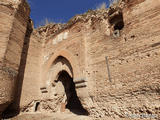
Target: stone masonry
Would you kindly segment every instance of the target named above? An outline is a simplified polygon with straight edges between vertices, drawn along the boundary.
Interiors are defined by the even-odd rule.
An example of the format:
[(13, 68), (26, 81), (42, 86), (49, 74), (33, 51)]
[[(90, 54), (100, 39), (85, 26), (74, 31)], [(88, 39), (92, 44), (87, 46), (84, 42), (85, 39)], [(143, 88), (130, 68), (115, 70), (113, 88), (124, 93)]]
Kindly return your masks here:
[(12, 117), (20, 113), (24, 114), (31, 113), (44, 113), (67, 114), (84, 115), (96, 120), (118, 119), (141, 118), (146, 116), (156, 120), (160, 119), (160, 0), (121, 0), (107, 9), (90, 10), (82, 15), (78, 15), (69, 20), (67, 24), (50, 24), (34, 29), (32, 21), (29, 16), (30, 12), (29, 6), (25, 0), (0, 0), (0, 76), (0, 116), (9, 116), (14, 110), (15, 114)]

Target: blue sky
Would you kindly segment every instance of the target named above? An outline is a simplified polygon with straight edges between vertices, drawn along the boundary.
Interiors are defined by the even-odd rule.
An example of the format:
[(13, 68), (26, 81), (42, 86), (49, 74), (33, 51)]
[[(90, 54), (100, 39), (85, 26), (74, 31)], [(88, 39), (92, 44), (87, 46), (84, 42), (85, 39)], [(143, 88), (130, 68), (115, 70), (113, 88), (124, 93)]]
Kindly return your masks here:
[(89, 10), (87, 9), (94, 9), (100, 4), (104, 2), (108, 5), (109, 1), (108, 3), (109, 0), (28, 0), (31, 7), (31, 17), (34, 22), (35, 26), (41, 25), (45, 20), (46, 18), (50, 20), (49, 21), (65, 23), (66, 22), (71, 18), (77, 14), (81, 14), (87, 11)]

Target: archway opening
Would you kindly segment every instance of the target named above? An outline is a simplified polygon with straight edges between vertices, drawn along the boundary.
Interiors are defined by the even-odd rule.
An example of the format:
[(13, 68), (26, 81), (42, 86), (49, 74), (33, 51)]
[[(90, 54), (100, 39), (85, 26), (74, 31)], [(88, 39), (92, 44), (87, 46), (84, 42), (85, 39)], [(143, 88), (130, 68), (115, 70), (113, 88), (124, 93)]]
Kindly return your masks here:
[(59, 72), (57, 82), (61, 82), (63, 85), (65, 93), (65, 96), (63, 102), (65, 102), (65, 108), (70, 110), (72, 112), (79, 115), (89, 115), (88, 111), (85, 109), (83, 107), (80, 100), (79, 99), (76, 92), (75, 85), (73, 81), (73, 79), (67, 72), (63, 70), (64, 71)]

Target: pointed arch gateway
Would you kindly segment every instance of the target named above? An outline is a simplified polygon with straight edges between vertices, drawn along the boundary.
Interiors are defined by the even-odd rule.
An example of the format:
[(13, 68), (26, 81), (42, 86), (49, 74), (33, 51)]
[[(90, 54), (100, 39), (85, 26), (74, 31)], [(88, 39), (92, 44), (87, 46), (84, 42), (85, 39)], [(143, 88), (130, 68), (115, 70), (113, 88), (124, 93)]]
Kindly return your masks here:
[(65, 58), (68, 62), (72, 68), (73, 77), (75, 78), (79, 78), (81, 75), (81, 74), (78, 61), (75, 57), (75, 56), (72, 55), (69, 51), (65, 50), (62, 50), (56, 53), (52, 56), (50, 58), (44, 65), (44, 71), (43, 76), (44, 76), (43, 80), (44, 82), (46, 78), (45, 77), (48, 73), (51, 68), (57, 59), (61, 57), (61, 58)]
[[(48, 81), (49, 79), (51, 84), (52, 82), (52, 86), (54, 89), (53, 94), (57, 96), (55, 97), (59, 99), (58, 103), (59, 105), (59, 109), (62, 113), (63, 112), (67, 109), (68, 109), (72, 112), (79, 115), (87, 115), (89, 114), (87, 110), (84, 109), (78, 96), (75, 88), (74, 77), (76, 76), (76, 72), (75, 68), (77, 68), (75, 62), (73, 63), (73, 59), (71, 59), (69, 58), (71, 57), (67, 56), (70, 60), (72, 61), (71, 62), (65, 57), (61, 54), (55, 58), (54, 59), (48, 73)], [(73, 69), (72, 64), (74, 67)], [(57, 101), (56, 102), (57, 104)]]

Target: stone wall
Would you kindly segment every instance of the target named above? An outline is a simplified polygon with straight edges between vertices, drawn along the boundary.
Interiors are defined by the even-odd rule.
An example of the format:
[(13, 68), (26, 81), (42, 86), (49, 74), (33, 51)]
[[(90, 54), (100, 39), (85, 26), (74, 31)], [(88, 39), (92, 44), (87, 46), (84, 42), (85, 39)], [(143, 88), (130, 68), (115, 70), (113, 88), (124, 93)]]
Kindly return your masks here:
[[(65, 71), (73, 80), (79, 100), (84, 108), (89, 112), (91, 117), (97, 119), (106, 119), (106, 117), (111, 117), (115, 119), (130, 117), (129, 115), (139, 114), (148, 114), (159, 115), (160, 107), (159, 97), (160, 95), (160, 65), (159, 61), (160, 57), (160, 40), (159, 42), (160, 34), (160, 0), (122, 0), (122, 2), (112, 6), (108, 10), (102, 9), (89, 11), (84, 14), (75, 16), (67, 24), (52, 24), (44, 26), (32, 31), (31, 21), (27, 23), (29, 13), (28, 9), (22, 9), (27, 11), (26, 17), (21, 14), (26, 12), (21, 10), (25, 5), (18, 1), (11, 7), (3, 1), (0, 5), (1, 10), (0, 15), (5, 19), (0, 20), (0, 24), (3, 30), (0, 32), (1, 42), (0, 61), (1, 69), (1, 81), (7, 80), (0, 85), (0, 105), (5, 107), (12, 102), (14, 97), (13, 93), (15, 88), (6, 90), (8, 83), (10, 89), (15, 83), (18, 87), (15, 101), (13, 106), (18, 105), (18, 106), (22, 112), (34, 112), (38, 110), (40, 112), (58, 112), (64, 109), (63, 103), (64, 97), (64, 86), (58, 81), (60, 72)], [(20, 4), (16, 12), (15, 9), (17, 2), (22, 4)], [(9, 94), (4, 98), (2, 93)], [(6, 19), (8, 20), (8, 24), (4, 24)], [(18, 80), (15, 82), (18, 73)], [(15, 78), (15, 80), (10, 80)]]
[[(40, 29), (45, 32), (40, 33), (45, 36), (43, 47), (42, 83), (43, 83), (41, 88), (45, 88), (46, 93), (42, 94), (42, 106), (46, 104), (51, 107), (51, 112), (55, 111), (53, 107), (54, 100), (55, 90), (53, 93), (52, 91), (55, 85), (54, 81), (57, 77), (49, 78), (47, 77), (55, 59), (59, 56), (65, 57), (70, 63), (73, 69), (73, 78), (76, 85), (76, 80), (80, 81), (83, 80), (82, 87), (76, 89), (79, 97), (85, 108), (87, 108), (93, 118), (100, 118), (111, 117), (116, 118), (129, 117), (125, 115), (145, 113), (143, 114), (159, 114), (159, 71), (159, 36), (159, 3), (152, 0), (145, 0), (134, 2), (136, 1), (126, 1), (126, 3), (119, 7), (114, 6), (107, 11), (101, 10), (98, 12), (90, 12), (81, 16), (77, 16), (73, 18), (76, 22), (68, 27), (63, 27), (56, 33), (57, 26), (42, 28)], [(60, 66), (54, 69), (53, 74), (65, 69), (60, 65)]]
[(30, 39), (30, 43), (29, 45), (27, 58), (26, 63), (26, 67), (24, 73), (24, 77), (23, 81), (21, 97), (20, 102), (20, 108), (23, 112), (28, 106), (28, 104), (32, 103), (35, 100), (39, 100), (40, 98), (40, 94), (41, 76), (42, 72), (41, 74), (42, 55), (42, 44), (41, 40), (38, 36), (34, 35), (34, 31), (31, 35)]
[(29, 18), (29, 14), (30, 12), (28, 4), (24, 1), (5, 1), (2, 0), (0, 3), (0, 14), (1, 18), (0, 22), (1, 28), (0, 37), (1, 35), (1, 42), (0, 44), (1, 48), (0, 57), (0, 82), (1, 80), (0, 89), (0, 114), (7, 106), (13, 102), (16, 88), (18, 70), (20, 65), (22, 51), (23, 45), (24, 40), (27, 26)]
[[(87, 53), (88, 59), (88, 72), (89, 70), (88, 79), (88, 86), (89, 90), (93, 103), (93, 109), (90, 109), (95, 117), (102, 118), (106, 116), (110, 116), (115, 118), (124, 117), (129, 117), (126, 115), (141, 114), (154, 114), (159, 115), (160, 104), (159, 99), (160, 82), (159, 73), (159, 68), (160, 66), (159, 61), (160, 57), (159, 50), (160, 52), (159, 42), (160, 34), (159, 36), (160, 21), (158, 20), (160, 17), (160, 6), (160, 1), (146, 0), (139, 3), (129, 2), (122, 11), (123, 15), (124, 24), (124, 28), (120, 32), (118, 36), (115, 36), (112, 32), (109, 37), (105, 32), (106, 32), (103, 25), (102, 29), (99, 23), (95, 31), (89, 30), (90, 32), (88, 36), (91, 36), (87, 39), (88, 49)], [(107, 66), (106, 62), (109, 64), (110, 79), (109, 81)], [(107, 55), (108, 61), (105, 60)]]

